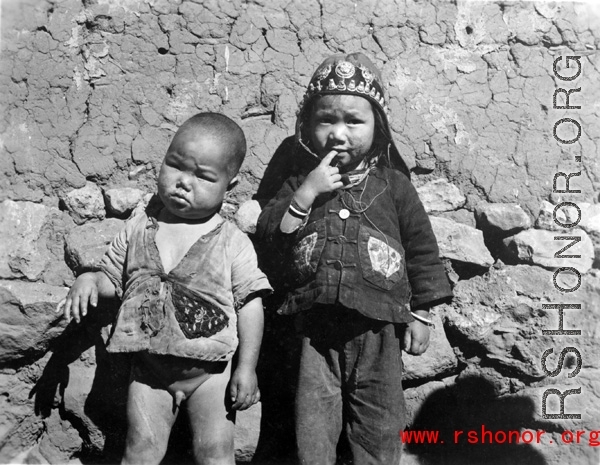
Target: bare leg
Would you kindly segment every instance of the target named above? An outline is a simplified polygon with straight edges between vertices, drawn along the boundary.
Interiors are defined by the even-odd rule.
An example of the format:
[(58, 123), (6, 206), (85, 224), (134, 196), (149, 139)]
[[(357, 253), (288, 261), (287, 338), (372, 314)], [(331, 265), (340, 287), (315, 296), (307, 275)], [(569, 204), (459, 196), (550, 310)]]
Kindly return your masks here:
[(125, 453), (121, 464), (130, 465), (138, 464), (143, 465), (159, 464), (165, 455), (171, 430), (177, 417), (178, 409), (174, 409), (174, 403), (172, 395), (164, 389), (147, 385), (138, 381), (133, 377), (129, 387), (127, 407), (128, 426)]
[(196, 463), (203, 465), (235, 465), (233, 439), (235, 414), (226, 407), (227, 390), (231, 374), (231, 364), (230, 362), (224, 372), (212, 375), (209, 379), (194, 391), (187, 401), (187, 406), (193, 437), (193, 452)]

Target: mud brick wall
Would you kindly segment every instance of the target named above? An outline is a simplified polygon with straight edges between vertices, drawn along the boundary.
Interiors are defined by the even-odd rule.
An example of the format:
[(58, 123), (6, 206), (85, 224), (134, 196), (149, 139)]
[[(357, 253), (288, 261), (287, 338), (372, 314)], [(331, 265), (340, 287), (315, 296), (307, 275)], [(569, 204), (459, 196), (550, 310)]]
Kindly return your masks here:
[[(274, 153), (293, 132), (297, 107), (309, 78), (320, 60), (334, 52), (364, 51), (381, 67), (390, 101), (390, 120), (396, 143), (408, 163), (439, 240), (440, 251), (457, 294), (453, 303), (437, 311), (432, 347), (422, 358), (406, 357), (405, 389), (409, 408), (409, 424), (416, 429), (438, 429), (450, 439), (454, 429), (546, 430), (542, 444), (407, 447), (403, 463), (439, 463), (442, 455), (461, 463), (598, 463), (598, 450), (586, 444), (560, 446), (562, 430), (600, 430), (600, 348), (600, 204), (600, 116), (600, 14), (589, 4), (528, 2), (322, 1), (3, 0), (0, 77), (0, 462), (56, 463), (96, 460), (118, 461), (123, 445), (128, 356), (108, 356), (99, 335), (117, 306), (107, 302), (81, 326), (67, 326), (53, 312), (77, 274), (96, 265), (110, 239), (154, 192), (157, 170), (174, 130), (188, 117), (200, 111), (221, 111), (239, 122), (247, 136), (249, 149), (239, 184), (223, 204), (223, 213), (251, 235), (260, 206), (253, 198)], [(284, 463), (292, 448), (293, 330), (270, 306), (260, 373), (264, 402), (238, 418), (236, 446), (239, 461), (255, 456)], [(542, 418), (541, 398), (547, 388), (582, 390), (566, 399), (566, 411), (581, 413), (581, 419), (557, 420)], [(565, 328), (581, 328), (581, 335), (545, 336), (541, 330), (558, 328), (558, 312), (542, 305), (567, 301), (581, 304), (581, 310), (565, 310)], [(582, 276), (580, 288), (567, 294), (553, 284), (554, 269), (571, 266)], [(580, 56), (581, 74), (571, 82), (559, 79), (552, 68), (557, 57)], [(561, 374), (549, 377), (541, 362), (543, 352), (552, 347), (546, 365), (552, 372), (563, 347), (577, 348), (583, 362), (576, 377), (566, 377), (579, 366), (575, 352), (568, 353)], [(189, 434), (183, 421), (178, 424), (169, 456), (174, 462), (188, 459)], [(581, 193), (553, 193), (553, 179), (557, 172), (576, 173), (569, 185)], [(565, 252), (578, 258), (555, 258), (555, 252), (568, 244), (554, 236), (578, 236), (579, 242)], [(560, 125), (555, 135), (573, 144), (558, 143), (552, 129), (561, 118), (573, 118), (582, 129), (578, 138), (575, 123)], [(565, 103), (565, 92), (552, 99), (558, 87), (574, 90), (569, 103), (579, 109), (555, 109)], [(561, 59), (555, 71), (562, 76), (573, 75), (578, 67)], [(572, 276), (561, 275), (563, 289), (575, 287)], [(547, 406), (553, 413), (559, 409), (556, 395)]]

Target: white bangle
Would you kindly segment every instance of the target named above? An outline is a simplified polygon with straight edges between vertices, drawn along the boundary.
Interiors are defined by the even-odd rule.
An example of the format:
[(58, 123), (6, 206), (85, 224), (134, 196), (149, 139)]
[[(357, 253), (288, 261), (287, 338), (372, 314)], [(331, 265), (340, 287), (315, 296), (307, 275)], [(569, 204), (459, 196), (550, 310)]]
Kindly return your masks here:
[(414, 319), (428, 326), (431, 326), (434, 330), (435, 328), (435, 324), (430, 320), (415, 313), (411, 311), (410, 313)]

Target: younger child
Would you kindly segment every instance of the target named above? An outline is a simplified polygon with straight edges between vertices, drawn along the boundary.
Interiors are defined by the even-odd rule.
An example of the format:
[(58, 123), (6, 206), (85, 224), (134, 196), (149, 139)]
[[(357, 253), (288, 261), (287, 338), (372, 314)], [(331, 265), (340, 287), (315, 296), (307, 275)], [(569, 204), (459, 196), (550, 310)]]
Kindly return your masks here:
[[(122, 304), (106, 345), (109, 352), (135, 352), (127, 403), (128, 430), (123, 464), (159, 464), (165, 454), (170, 432), (178, 413), (181, 402), (185, 400), (194, 438), (193, 450), (196, 463), (234, 465), (233, 433), (234, 417), (230, 409), (246, 409), (260, 398), (255, 371), (263, 330), (262, 294), (271, 290), (267, 279), (257, 267), (257, 259), (250, 239), (218, 214), (225, 194), (237, 181), (237, 174), (245, 155), (246, 141), (241, 128), (226, 116), (212, 113), (201, 113), (187, 120), (176, 133), (167, 151), (158, 178), (159, 201), (128, 221), (124, 230), (115, 238), (100, 265), (100, 271), (79, 276), (65, 299), (59, 304), (57, 311), (63, 309), (65, 317), (79, 322), (90, 306), (96, 308), (99, 298), (120, 297)], [(232, 375), (231, 359), (239, 344), (237, 363)]]
[(415, 355), (423, 353), (429, 345), (429, 308), (450, 298), (451, 292), (428, 217), (409, 179), (409, 172), (392, 140), (386, 114), (386, 104), (379, 72), (367, 57), (360, 53), (330, 56), (320, 65), (311, 79), (297, 119), (295, 163), (299, 174), (291, 176), (260, 215), (257, 233), (265, 240), (289, 246), (291, 256), (287, 263), (289, 291), (280, 313), (297, 315), (302, 341), (296, 401), (296, 433), (300, 463), (309, 465), (336, 463), (336, 449), (341, 433), (345, 429), (353, 464), (399, 464), (401, 448), (399, 432), (405, 427), (405, 406), (402, 388), (402, 348)]

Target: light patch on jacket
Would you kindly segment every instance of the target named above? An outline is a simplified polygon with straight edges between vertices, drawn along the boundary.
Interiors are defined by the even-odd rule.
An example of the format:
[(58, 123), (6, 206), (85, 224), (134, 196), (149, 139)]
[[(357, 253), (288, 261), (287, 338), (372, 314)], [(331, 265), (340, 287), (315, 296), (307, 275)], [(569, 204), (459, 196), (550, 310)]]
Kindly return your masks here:
[(315, 232), (303, 238), (294, 248), (294, 256), (296, 263), (296, 267), (300, 274), (303, 276), (311, 274), (315, 272), (317, 263), (311, 263), (311, 259), (312, 253), (316, 245), (319, 233)]
[(368, 250), (369, 256), (373, 270), (382, 274), (387, 278), (400, 270), (402, 258), (400, 253), (384, 242), (374, 237), (369, 237), (368, 242)]

